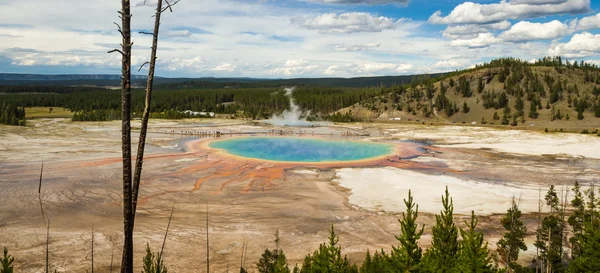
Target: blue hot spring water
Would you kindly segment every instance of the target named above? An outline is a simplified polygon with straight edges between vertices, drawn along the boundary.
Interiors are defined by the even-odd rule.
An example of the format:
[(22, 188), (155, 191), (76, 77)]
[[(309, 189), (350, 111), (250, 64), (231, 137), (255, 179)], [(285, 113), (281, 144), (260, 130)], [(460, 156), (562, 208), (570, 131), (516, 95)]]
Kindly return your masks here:
[(389, 154), (393, 151), (393, 146), (389, 144), (356, 141), (336, 140), (327, 140), (312, 138), (276, 137), (244, 137), (215, 141), (208, 144), (212, 148), (221, 149), (231, 154), (242, 157), (276, 161), (291, 162), (329, 162), (352, 161), (372, 158)]

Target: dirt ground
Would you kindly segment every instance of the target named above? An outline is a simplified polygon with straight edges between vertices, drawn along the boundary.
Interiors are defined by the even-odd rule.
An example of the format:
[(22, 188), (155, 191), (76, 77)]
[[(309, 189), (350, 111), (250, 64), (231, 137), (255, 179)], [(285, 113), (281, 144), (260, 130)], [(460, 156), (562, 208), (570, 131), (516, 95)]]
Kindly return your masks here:
[[(174, 214), (165, 248), (165, 261), (172, 272), (204, 271), (206, 267), (206, 207), (208, 203), (211, 271), (220, 272), (239, 268), (243, 243), (247, 242), (246, 267), (252, 268), (265, 248), (274, 248), (274, 233), (279, 230), (283, 248), (292, 266), (327, 240), (327, 228), (334, 224), (345, 254), (356, 262), (361, 262), (366, 250), (391, 249), (399, 230), (397, 219), (403, 209), (401, 201), (412, 183), (421, 187), (420, 222), (427, 227), (421, 242), (424, 247), (429, 244), (434, 215), (441, 207), (438, 200), (447, 184), (456, 201), (458, 226), (463, 226), (464, 214), (472, 209), (480, 215), (481, 226), (492, 249), (502, 232), (498, 219), (513, 195), (524, 193), (529, 250), (522, 257), (524, 262), (534, 256), (533, 235), (537, 222), (536, 205), (538, 189), (545, 191), (550, 184), (570, 186), (576, 180), (585, 183), (596, 182), (600, 174), (600, 159), (589, 153), (600, 148), (600, 138), (568, 134), (541, 135), (535, 132), (501, 131), (490, 128), (380, 124), (353, 124), (342, 127), (309, 129), (277, 128), (232, 123), (226, 120), (187, 120), (183, 121), (151, 121), (135, 229), (135, 267), (139, 271), (146, 242), (156, 251), (160, 248), (172, 205)], [(46, 223), (50, 223), (50, 266), (60, 272), (80, 272), (91, 269), (91, 231), (95, 233), (94, 262), (96, 271), (109, 271), (113, 259), (113, 270), (120, 264), (122, 228), (120, 143), (119, 122), (73, 123), (65, 119), (40, 119), (28, 121), (28, 127), (0, 126), (0, 246), (6, 246), (15, 258), (18, 272), (44, 272)], [(282, 130), (289, 134), (333, 134), (332, 138), (343, 138), (361, 131), (371, 133), (364, 140), (396, 143), (402, 147), (404, 140), (419, 144), (421, 153), (415, 156), (394, 155), (384, 160), (336, 165), (300, 164), (279, 164), (254, 160), (234, 159), (198, 145), (210, 137), (196, 139), (200, 133), (223, 132), (263, 132), (269, 134)], [(45, 164), (41, 194), (37, 194), (41, 163)], [(467, 198), (486, 200), (486, 204), (460, 201)]]

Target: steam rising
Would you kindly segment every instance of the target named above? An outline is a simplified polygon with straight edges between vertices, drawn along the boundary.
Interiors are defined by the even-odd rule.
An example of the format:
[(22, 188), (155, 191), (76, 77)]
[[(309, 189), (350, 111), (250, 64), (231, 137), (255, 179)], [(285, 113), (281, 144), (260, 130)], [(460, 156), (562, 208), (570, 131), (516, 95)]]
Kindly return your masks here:
[(299, 110), (298, 104), (297, 106), (293, 97), (293, 93), (295, 86), (290, 88), (284, 88), (285, 94), (289, 99), (290, 103), (290, 110), (284, 110), (281, 114), (277, 115), (273, 115), (268, 121), (270, 123), (274, 125), (281, 126), (309, 126), (312, 124), (306, 120), (306, 118), (302, 116), (303, 112)]

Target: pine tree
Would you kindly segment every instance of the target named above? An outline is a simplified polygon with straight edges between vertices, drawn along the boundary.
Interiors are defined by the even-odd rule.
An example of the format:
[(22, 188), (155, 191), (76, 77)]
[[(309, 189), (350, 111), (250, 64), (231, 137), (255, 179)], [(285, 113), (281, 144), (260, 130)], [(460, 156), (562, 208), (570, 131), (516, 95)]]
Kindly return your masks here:
[(463, 105), (462, 109), (463, 113), (467, 113), (471, 110), (470, 109), (468, 105), (466, 102), (466, 100), (463, 104)]
[(585, 201), (583, 197), (579, 183), (576, 181), (574, 186), (572, 190), (575, 195), (571, 201), (571, 205), (573, 208), (573, 212), (568, 218), (568, 222), (572, 229), (573, 233), (573, 237), (570, 238), (569, 241), (571, 245), (571, 258), (574, 259), (580, 255), (581, 251), (581, 245), (580, 240), (583, 233), (585, 213)]
[(448, 188), (446, 187), (445, 195), (442, 196), (443, 209), (438, 216), (436, 213), (436, 224), (432, 229), (432, 244), (423, 257), (423, 266), (426, 272), (436, 272), (441, 273), (452, 272), (456, 272), (457, 269), (456, 258), (459, 249), (458, 240), (458, 230), (453, 220), (453, 203), (448, 191)]
[(561, 216), (560, 201), (554, 186), (552, 184), (545, 197), (546, 204), (550, 209), (550, 214), (543, 218), (541, 226), (537, 229), (535, 246), (540, 249), (540, 255), (543, 260), (542, 266), (553, 272), (564, 272), (563, 259), (563, 235), (564, 223)]
[(509, 121), (507, 113), (504, 113), (501, 123), (503, 125), (508, 125), (509, 123)]
[(539, 113), (537, 111), (536, 103), (532, 101), (531, 103), (530, 101), (530, 110), (528, 116), (530, 118), (537, 119), (539, 115)]
[(588, 199), (587, 205), (584, 210), (584, 221), (583, 230), (578, 238), (578, 242), (580, 245), (580, 253), (569, 265), (568, 272), (574, 273), (585, 272), (600, 272), (600, 222), (598, 219), (599, 215), (596, 209), (598, 204), (596, 198), (594, 184), (592, 184), (590, 188), (586, 191)]
[(485, 86), (484, 86), (482, 78), (478, 78), (478, 93), (481, 93), (484, 89)]
[(150, 248), (148, 243), (147, 242), (146, 253), (146, 254), (143, 259), (143, 268), (142, 273), (152, 273), (156, 272), (155, 264), (154, 263), (155, 257)]
[(460, 229), (462, 240), (460, 244), (458, 268), (460, 272), (487, 273), (497, 272), (493, 265), (493, 261), (488, 248), (488, 243), (484, 241), (483, 233), (476, 231), (478, 221), (473, 210), (472, 212), (470, 222), (465, 222), (469, 230)]
[(393, 248), (391, 256), (395, 269), (402, 272), (414, 272), (418, 267), (422, 257), (422, 250), (417, 243), (424, 231), (424, 226), (422, 226), (420, 230), (416, 222), (418, 215), (418, 206), (413, 201), (413, 197), (409, 189), (408, 198), (403, 200), (407, 211), (402, 213), (402, 220), (398, 220), (400, 224), (401, 232), (400, 236), (396, 236), (396, 238), (399, 242), (399, 246)]
[(365, 258), (361, 267), (359, 270), (360, 273), (368, 273), (372, 271), (373, 265), (371, 257), (370, 252), (368, 249)]
[(14, 262), (14, 257), (8, 254), (8, 249), (5, 247), (4, 246), (3, 252), (3, 256), (0, 260), (0, 273), (13, 273), (13, 267), (12, 263)]
[(398, 272), (397, 269), (392, 266), (391, 259), (383, 250), (374, 253), (371, 257), (369, 250), (367, 252), (366, 257), (359, 271), (361, 273), (385, 273)]
[(313, 255), (307, 255), (304, 260), (302, 268), (299, 272), (304, 273), (351, 273), (358, 272), (356, 265), (351, 265), (346, 256), (341, 256), (341, 247), (337, 245), (339, 241), (339, 237), (335, 233), (333, 224), (330, 230), (329, 240), (328, 244), (321, 244), (318, 250), (313, 253)]
[(265, 250), (262, 255), (257, 264), (258, 271), (261, 273), (289, 273), (290, 271), (288, 267), (287, 260), (285, 255), (281, 249), (279, 249), (279, 232), (277, 231), (275, 235), (276, 237), (275, 241), (276, 245), (276, 249), (272, 251), (268, 249)]
[(153, 253), (150, 248), (148, 243), (147, 242), (146, 250), (146, 254), (143, 259), (143, 268), (142, 273), (168, 273), (168, 270), (164, 264), (160, 253)]
[(594, 226), (588, 223), (585, 229), (585, 234), (582, 238), (581, 245), (581, 252), (580, 256), (570, 263), (568, 268), (568, 272), (576, 273), (583, 272), (600, 272), (600, 229), (598, 226)]
[(514, 272), (515, 268), (520, 268), (516, 262), (518, 259), (520, 251), (526, 251), (527, 247), (524, 241), (524, 237), (527, 231), (526, 227), (521, 219), (521, 212), (517, 203), (513, 197), (511, 204), (511, 206), (500, 222), (506, 231), (502, 238), (497, 242), (497, 250), (502, 262), (503, 262), (509, 272)]

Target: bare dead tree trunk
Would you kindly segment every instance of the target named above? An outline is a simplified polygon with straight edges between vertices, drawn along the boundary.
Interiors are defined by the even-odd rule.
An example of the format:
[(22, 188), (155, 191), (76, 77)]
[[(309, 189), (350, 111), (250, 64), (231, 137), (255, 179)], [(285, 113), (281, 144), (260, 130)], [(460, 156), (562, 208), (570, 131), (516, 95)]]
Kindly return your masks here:
[(137, 152), (134, 173), (132, 191), (132, 214), (131, 223), (134, 227), (136, 209), (142, 170), (146, 136), (150, 111), (151, 98), (155, 69), (159, 29), (160, 27), (160, 22), (162, 11), (162, 0), (158, 0), (156, 9), (154, 31), (151, 33), (139, 32), (142, 34), (146, 34), (153, 35), (153, 40), (152, 44), (150, 61), (143, 64), (138, 71), (142, 69), (143, 66), (149, 63), (150, 67), (149, 68), (145, 98), (145, 106), (142, 118)]
[(121, 24), (116, 24), (122, 37), (121, 49), (115, 49), (108, 52), (119, 52), (122, 56), (122, 109), (121, 113), (122, 125), (121, 131), (122, 143), (123, 179), (123, 200), (124, 234), (123, 251), (121, 267), (121, 273), (133, 273), (133, 234), (138, 195), (142, 169), (147, 127), (149, 116), (153, 81), (155, 68), (157, 47), (160, 22), (160, 15), (168, 9), (172, 11), (171, 6), (177, 3), (178, 1), (171, 4), (166, 0), (167, 5), (166, 9), (162, 7), (162, 0), (158, 0), (155, 18), (155, 25), (154, 32), (149, 34), (153, 35), (153, 40), (149, 74), (148, 79), (146, 92), (145, 109), (143, 114), (142, 125), (140, 134), (134, 174), (132, 179), (131, 136), (131, 50), (133, 43), (131, 39), (131, 5), (130, 0), (121, 0), (122, 8), (120, 12)]
[(42, 177), (43, 173), (43, 169), (44, 163), (42, 162), (41, 168), (39, 181), (38, 194), (39, 196), (41, 193)]
[(561, 206), (561, 210), (560, 214), (561, 220), (561, 232), (562, 240), (560, 250), (561, 261), (563, 262), (566, 260), (565, 255), (564, 248), (569, 246), (568, 245), (568, 240), (566, 232), (567, 228), (567, 222), (565, 221), (566, 215), (566, 211), (568, 204), (569, 189), (564, 185), (563, 186), (561, 190), (561, 199), (562, 197)]
[(113, 271), (113, 267), (114, 251), (114, 244), (113, 246), (111, 255), (110, 270), (109, 272), (112, 273)]
[(170, 225), (172, 218), (174, 210), (174, 203), (173, 205), (168, 222), (167, 229), (166, 227), (165, 235), (164, 237), (162, 246), (160, 251), (158, 260), (162, 260), (162, 256), (166, 242)]
[(246, 239), (245, 237), (242, 245), (242, 249), (240, 261), (240, 269), (244, 268), (243, 263), (244, 265), (244, 260), (245, 248), (247, 241), (246, 243)]
[(209, 249), (209, 215), (208, 206), (208, 202), (207, 200), (206, 207), (206, 255), (207, 273), (211, 272), (210, 271), (209, 258), (209, 254), (210, 250)]
[(91, 273), (95, 272), (94, 271), (94, 228), (92, 224), (92, 232), (91, 236), (92, 240), (91, 241)]
[(121, 53), (122, 57), (122, 83), (121, 87), (122, 95), (122, 109), (121, 113), (122, 125), (121, 131), (122, 145), (122, 154), (123, 172), (122, 176), (123, 182), (123, 200), (124, 232), (123, 250), (121, 268), (121, 273), (133, 273), (133, 231), (131, 223), (132, 213), (131, 186), (132, 181), (131, 158), (131, 126), (130, 122), (131, 112), (131, 51), (132, 44), (131, 39), (131, 21), (130, 0), (121, 0), (122, 8), (119, 13), (122, 21), (120, 27), (117, 23), (117, 25), (122, 36), (121, 50), (112, 50)]
[(48, 219), (46, 239), (46, 251), (45, 272), (48, 273), (49, 273), (49, 236), (50, 220)]
[[(540, 228), (540, 224), (542, 217), (542, 188), (538, 189), (538, 226), (536, 230), (537, 232)], [(536, 246), (535, 249), (535, 273), (538, 273), (538, 270), (542, 270), (543, 272), (543, 268), (541, 268), (540, 253), (540, 248)]]
[(46, 225), (46, 221), (45, 214), (43, 209), (43, 205), (41, 195), (41, 190), (43, 171), (43, 162), (42, 162), (40, 174), (39, 184), (38, 189), (38, 198), (40, 206), (42, 217), (44, 221), (45, 226)]

